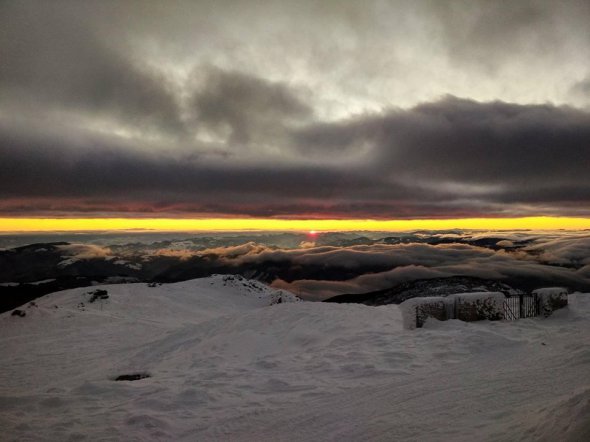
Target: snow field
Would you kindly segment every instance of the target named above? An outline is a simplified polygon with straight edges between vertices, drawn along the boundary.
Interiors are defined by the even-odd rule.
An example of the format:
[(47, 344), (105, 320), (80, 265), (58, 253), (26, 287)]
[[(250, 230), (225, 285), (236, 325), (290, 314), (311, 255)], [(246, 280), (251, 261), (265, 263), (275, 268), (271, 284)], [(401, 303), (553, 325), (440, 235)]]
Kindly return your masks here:
[[(590, 295), (571, 295), (569, 307), (547, 319), (470, 323), (428, 320), (422, 330), (405, 330), (398, 306), (371, 307), (357, 305), (297, 302), (276, 304), (277, 291), (247, 280), (216, 276), (209, 278), (153, 287), (142, 284), (100, 286), (109, 291), (109, 299), (87, 303), (89, 287), (54, 293), (37, 301), (37, 307), (26, 307), (26, 318), (11, 317), (8, 312), (0, 316), (0, 425), (4, 430), (1, 440), (476, 440), (579, 440), (590, 432), (587, 417), (590, 410)], [(114, 382), (118, 375), (144, 372), (152, 377), (131, 382)], [(295, 300), (283, 292), (283, 300)]]

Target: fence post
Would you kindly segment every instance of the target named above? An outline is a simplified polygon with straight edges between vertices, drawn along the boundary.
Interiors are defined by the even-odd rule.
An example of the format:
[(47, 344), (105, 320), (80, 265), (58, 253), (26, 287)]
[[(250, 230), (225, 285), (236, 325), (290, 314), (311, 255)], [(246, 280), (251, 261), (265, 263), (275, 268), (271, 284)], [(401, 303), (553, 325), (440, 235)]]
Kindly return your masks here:
[(525, 317), (524, 306), (524, 295), (520, 294), (519, 297), (519, 317), (521, 318)]

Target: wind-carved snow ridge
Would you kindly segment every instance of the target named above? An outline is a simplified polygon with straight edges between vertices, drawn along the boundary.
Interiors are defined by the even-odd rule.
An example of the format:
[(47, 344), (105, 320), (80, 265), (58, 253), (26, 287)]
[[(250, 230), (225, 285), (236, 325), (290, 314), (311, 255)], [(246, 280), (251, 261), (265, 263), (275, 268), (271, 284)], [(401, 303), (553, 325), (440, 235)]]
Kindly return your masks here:
[(401, 441), (480, 440), (508, 441), (519, 440), (587, 441), (590, 380), (590, 294), (570, 294), (569, 305), (549, 317), (507, 322), (427, 321), (419, 332), (404, 329), (400, 307), (393, 305), (374, 307), (357, 304), (287, 302), (271, 305), (278, 295), (289, 300), (293, 295), (238, 276), (217, 275), (207, 278), (160, 285), (140, 283), (96, 286), (56, 292), (23, 307), (24, 316), (0, 314), (0, 427), (8, 440), (175, 440), (316, 441), (339, 440)]
[(209, 284), (214, 287), (228, 287), (240, 290), (238, 291), (244, 295), (251, 296), (253, 295), (260, 299), (268, 299), (271, 305), (272, 304), (295, 302), (301, 301), (301, 299), (295, 295), (285, 290), (274, 289), (256, 280), (247, 279), (240, 275), (224, 275), (214, 274), (209, 278)]

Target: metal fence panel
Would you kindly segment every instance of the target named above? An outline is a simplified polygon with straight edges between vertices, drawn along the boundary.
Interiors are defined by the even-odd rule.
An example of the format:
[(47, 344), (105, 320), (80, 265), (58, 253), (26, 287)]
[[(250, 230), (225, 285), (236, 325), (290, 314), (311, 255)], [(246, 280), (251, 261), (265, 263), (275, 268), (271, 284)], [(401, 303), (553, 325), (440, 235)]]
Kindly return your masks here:
[[(515, 295), (507, 295), (503, 303), (503, 312), (505, 320), (517, 320), (523, 318), (527, 318), (540, 316), (541, 312), (540, 305), (540, 297), (536, 294), (517, 294)], [(416, 308), (416, 325), (418, 328), (422, 326), (427, 317), (434, 316), (441, 320), (437, 315), (427, 314), (424, 309)], [(445, 307), (447, 310), (447, 319), (457, 318), (457, 310), (458, 304), (456, 299), (454, 304), (446, 304)]]
[(538, 296), (535, 294), (523, 294), (519, 295), (507, 295), (503, 306), (505, 320), (516, 320), (522, 318), (526, 318), (538, 316), (540, 315), (540, 305)]

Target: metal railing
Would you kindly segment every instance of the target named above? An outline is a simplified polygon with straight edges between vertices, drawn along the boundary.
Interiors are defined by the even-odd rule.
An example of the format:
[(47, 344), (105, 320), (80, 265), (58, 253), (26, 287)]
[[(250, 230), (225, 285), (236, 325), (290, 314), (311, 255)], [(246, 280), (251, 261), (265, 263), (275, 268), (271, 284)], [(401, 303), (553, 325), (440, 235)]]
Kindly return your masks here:
[(506, 295), (506, 298), (503, 303), (504, 317), (507, 320), (514, 320), (538, 316), (541, 314), (540, 304), (540, 300), (537, 294), (521, 294), (517, 295)]
[[(526, 318), (541, 316), (541, 302), (540, 297), (536, 294), (505, 294), (505, 298), (502, 303), (502, 311), (493, 317), (484, 315), (488, 319), (502, 319), (511, 321)], [(458, 319), (469, 321), (482, 319), (484, 318), (474, 319), (468, 314), (460, 315), (458, 310), (460, 306), (460, 301), (456, 298), (453, 303), (439, 301), (434, 304), (428, 305), (420, 305), (416, 307), (416, 327), (421, 328), (429, 316), (439, 320)]]

